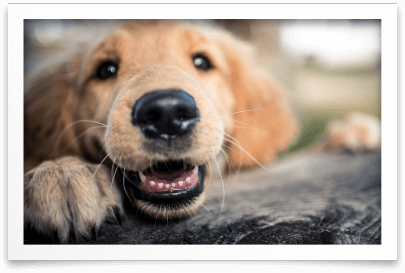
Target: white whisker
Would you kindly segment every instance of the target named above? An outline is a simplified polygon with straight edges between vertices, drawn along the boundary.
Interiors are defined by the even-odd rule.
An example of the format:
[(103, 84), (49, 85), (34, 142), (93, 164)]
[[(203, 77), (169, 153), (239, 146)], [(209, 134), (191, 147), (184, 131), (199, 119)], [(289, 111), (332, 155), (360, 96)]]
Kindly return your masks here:
[(93, 127), (87, 128), (86, 130), (68, 142), (66, 146), (62, 149), (64, 149), (70, 146), (72, 142), (76, 140), (82, 136), (90, 130), (96, 128), (107, 128), (104, 126), (95, 126)]
[[(115, 175), (117, 172), (118, 168), (118, 164), (115, 163), (116, 158), (117, 160), (118, 154), (116, 157), (115, 156), (113, 160), (112, 158), (113, 165), (112, 163), (111, 169), (111, 173), (112, 177), (111, 182), (111, 188), (114, 180)], [(115, 164), (115, 167), (116, 165), (115, 172), (113, 170)], [(112, 173), (114, 172), (114, 174)]]
[(235, 119), (230, 119), (233, 121), (240, 123), (244, 125), (249, 126), (249, 124), (247, 123), (245, 123)]
[(60, 134), (62, 135), (66, 130), (75, 125), (79, 123), (88, 122), (96, 123), (96, 124), (107, 127), (107, 125), (102, 123), (90, 120), (78, 120), (80, 121), (73, 122), (68, 125), (64, 128)]
[(255, 130), (264, 134), (266, 134), (266, 133), (259, 130), (253, 127), (250, 127), (249, 124), (245, 123), (235, 119), (231, 119), (231, 120), (242, 124), (243, 125), (247, 126), (245, 127), (231, 126), (234, 128), (248, 128), (254, 130)]
[[(242, 151), (243, 151), (241, 146), (239, 142), (236, 139), (237, 143), (233, 142), (234, 141), (227, 139), (229, 138), (224, 137), (224, 141), (226, 141), (230, 143), (234, 144), (239, 147), (239, 161), (238, 168), (236, 172), (239, 172), (241, 168), (242, 162)], [(237, 151), (227, 146), (230, 150), (237, 152)]]
[[(255, 158), (242, 147), (236, 139), (229, 135), (225, 133), (223, 133), (227, 136), (235, 140), (238, 144), (240, 149), (244, 152), (253, 160), (262, 168), (266, 170), (266, 168)], [(228, 139), (226, 141), (236, 144), (236, 143), (233, 142)]]
[(135, 207), (134, 204), (133, 204), (131, 199), (126, 189), (125, 184), (125, 168), (124, 166), (123, 177), (123, 185), (124, 191), (126, 194), (132, 206)]
[(78, 123), (85, 122), (92, 122), (97, 124), (102, 125), (107, 127), (107, 125), (103, 123), (91, 120), (81, 120), (74, 122), (69, 125), (70, 126), (74, 125)]
[(223, 192), (223, 198), (221, 208), (221, 212), (223, 211), (225, 199), (225, 190), (224, 183), (220, 169), (219, 165), (216, 159), (214, 158), (215, 161), (218, 168), (219, 174), (222, 182)]
[(107, 125), (102, 123), (90, 120), (81, 120), (73, 122), (68, 125), (61, 131), (59, 135), (55, 141), (53, 146), (50, 152), (53, 151), (61, 139), (61, 138), (66, 131), (71, 127), (79, 123), (88, 122), (97, 123), (95, 124), (101, 125), (107, 127)]
[(119, 168), (118, 165), (114, 165), (116, 166), (115, 172), (112, 178), (111, 185), (111, 189), (113, 187), (114, 179), (118, 169)]
[(95, 181), (94, 178), (95, 180), (95, 176), (98, 170), (102, 164), (109, 155), (108, 153), (104, 158), (98, 165), (98, 166), (93, 174), (92, 179), (91, 181)]
[(189, 216), (192, 221), (194, 220), (191, 218), (193, 218), (189, 211), (188, 212), (188, 207), (183, 207), (183, 209)]
[[(229, 146), (223, 143), (222, 146), (223, 146), (230, 150), (237, 152), (235, 149), (233, 149)], [(225, 139), (225, 141), (229, 141), (227, 140)], [(239, 151), (239, 153), (240, 153), (240, 152)]]
[(200, 201), (201, 206), (205, 208), (210, 214), (212, 212), (201, 202)]
[(260, 108), (247, 110), (235, 112), (228, 115), (233, 115), (239, 113), (248, 112), (262, 110), (272, 108), (270, 107), (263, 107), (265, 108)]
[(227, 164), (230, 165), (231, 165), (230, 158), (229, 156), (224, 149), (220, 148), (220, 151), (224, 154), (227, 161)]
[(115, 215), (115, 214), (113, 209), (111, 209), (112, 214), (117, 224), (119, 225), (119, 222)]

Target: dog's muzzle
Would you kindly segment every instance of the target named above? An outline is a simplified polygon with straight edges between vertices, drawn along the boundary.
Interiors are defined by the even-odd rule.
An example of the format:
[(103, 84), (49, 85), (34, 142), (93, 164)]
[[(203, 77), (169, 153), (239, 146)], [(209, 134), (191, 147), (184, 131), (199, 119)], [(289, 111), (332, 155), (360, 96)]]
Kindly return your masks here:
[[(201, 194), (205, 188), (203, 184), (205, 173), (205, 166), (192, 165), (187, 160), (182, 158), (181, 154), (189, 148), (191, 144), (190, 138), (192, 131), (199, 119), (199, 111), (196, 105), (194, 98), (184, 91), (173, 89), (167, 90), (160, 90), (149, 92), (140, 97), (135, 103), (132, 110), (131, 119), (132, 124), (140, 129), (145, 137), (144, 148), (154, 154), (158, 154), (166, 156), (167, 160), (157, 162), (147, 169), (136, 171), (121, 170), (123, 177), (132, 185), (133, 193), (133, 197), (139, 200), (148, 202), (151, 205), (165, 205), (169, 208), (173, 208), (188, 204)], [(178, 157), (172, 159), (173, 151), (177, 151)], [(167, 155), (167, 151), (171, 151), (172, 157)]]

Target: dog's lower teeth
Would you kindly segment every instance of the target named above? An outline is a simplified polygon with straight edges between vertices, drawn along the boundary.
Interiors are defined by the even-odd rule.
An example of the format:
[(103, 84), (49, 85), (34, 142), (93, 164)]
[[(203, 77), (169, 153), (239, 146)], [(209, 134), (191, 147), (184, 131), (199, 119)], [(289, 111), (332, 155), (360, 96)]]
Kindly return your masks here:
[(191, 188), (198, 182), (199, 167), (197, 165), (183, 164), (186, 166), (185, 170), (177, 170), (173, 168), (173, 170), (169, 169), (164, 171), (162, 169), (158, 172), (153, 172), (153, 170), (149, 169), (143, 171), (138, 171), (138, 174), (142, 187), (152, 192), (166, 192), (179, 191)]

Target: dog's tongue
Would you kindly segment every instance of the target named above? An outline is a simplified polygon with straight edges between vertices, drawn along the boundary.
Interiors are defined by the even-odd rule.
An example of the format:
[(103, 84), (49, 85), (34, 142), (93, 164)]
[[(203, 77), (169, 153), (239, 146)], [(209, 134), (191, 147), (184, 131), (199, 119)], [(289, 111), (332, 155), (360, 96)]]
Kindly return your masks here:
[(196, 174), (192, 171), (186, 171), (182, 170), (168, 174), (161, 174), (155, 173), (148, 175), (146, 175), (146, 179), (143, 181), (143, 185), (151, 191), (158, 192), (168, 191), (173, 190), (178, 190), (190, 188), (198, 182), (198, 178)]

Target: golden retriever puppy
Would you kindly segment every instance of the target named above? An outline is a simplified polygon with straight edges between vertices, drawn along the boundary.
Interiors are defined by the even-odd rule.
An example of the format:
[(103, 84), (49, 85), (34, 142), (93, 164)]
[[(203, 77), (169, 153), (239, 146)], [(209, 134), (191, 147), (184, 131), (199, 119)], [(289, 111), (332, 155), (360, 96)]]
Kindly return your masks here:
[[(66, 243), (70, 236), (78, 238), (93, 236), (104, 222), (112, 220), (120, 222), (126, 201), (131, 204), (130, 210), (140, 210), (151, 217), (163, 219), (188, 217), (197, 211), (206, 199), (212, 168), (219, 167), (216, 159), (221, 152), (226, 156), (228, 173), (243, 168), (250, 168), (270, 162), (293, 142), (297, 131), (296, 123), (280, 91), (261, 68), (253, 61), (251, 48), (223, 31), (187, 25), (176, 21), (127, 21), (109, 31), (82, 39), (75, 37), (76, 42), (69, 52), (44, 63), (25, 79), (25, 135), (24, 217), (26, 226)], [(314, 149), (318, 152), (350, 151), (354, 153), (380, 149), (380, 122), (371, 116), (355, 113), (343, 121), (332, 122), (325, 137)]]
[(250, 47), (222, 31), (195, 27), (174, 21), (126, 21), (100, 37), (82, 41), (68, 53), (47, 63), (25, 79), (24, 145), (25, 159), (24, 194), (24, 223), (42, 234), (53, 236), (65, 243), (70, 236), (87, 237), (105, 221), (115, 218), (118, 222), (122, 212), (124, 199), (129, 200), (135, 207), (151, 217), (164, 219), (187, 217), (197, 211), (206, 198), (211, 168), (216, 167), (215, 158), (223, 149), (228, 155), (228, 171), (240, 168), (248, 168), (272, 161), (277, 154), (287, 149), (294, 139), (297, 131), (296, 122), (280, 91), (261, 68), (253, 60)]

